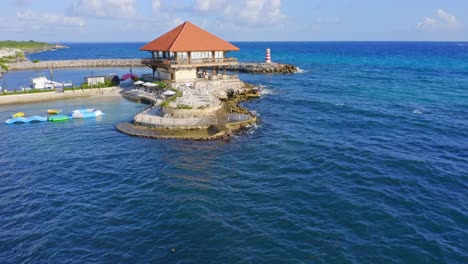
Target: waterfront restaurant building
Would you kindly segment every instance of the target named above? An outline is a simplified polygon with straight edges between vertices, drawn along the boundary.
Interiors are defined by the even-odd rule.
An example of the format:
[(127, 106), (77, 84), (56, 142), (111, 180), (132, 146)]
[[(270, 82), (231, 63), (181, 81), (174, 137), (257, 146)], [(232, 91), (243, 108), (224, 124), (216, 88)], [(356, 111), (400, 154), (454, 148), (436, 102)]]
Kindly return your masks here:
[(151, 53), (151, 58), (142, 59), (142, 63), (153, 70), (153, 76), (161, 81), (182, 82), (190, 82), (194, 81), (198, 78), (207, 79), (220, 79), (227, 78), (226, 71), (226, 66), (237, 64), (236, 58), (228, 58), (226, 54), (230, 51), (238, 51), (239, 48), (200, 28), (189, 22), (185, 22), (140, 48), (141, 51), (147, 51)]

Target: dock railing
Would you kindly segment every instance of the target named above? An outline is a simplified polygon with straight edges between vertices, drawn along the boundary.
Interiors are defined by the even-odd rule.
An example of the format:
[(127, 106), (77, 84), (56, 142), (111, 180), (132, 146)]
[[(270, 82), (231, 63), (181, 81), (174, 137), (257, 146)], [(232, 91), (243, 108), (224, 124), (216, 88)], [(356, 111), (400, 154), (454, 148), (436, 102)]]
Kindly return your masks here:
[(235, 58), (229, 57), (227, 58), (215, 58), (193, 59), (176, 59), (178, 60), (171, 59), (167, 59), (147, 58), (143, 58), (141, 62), (143, 63), (141, 64), (148, 64), (153, 65), (157, 64), (178, 65), (202, 64), (224, 63), (237, 63), (237, 59)]

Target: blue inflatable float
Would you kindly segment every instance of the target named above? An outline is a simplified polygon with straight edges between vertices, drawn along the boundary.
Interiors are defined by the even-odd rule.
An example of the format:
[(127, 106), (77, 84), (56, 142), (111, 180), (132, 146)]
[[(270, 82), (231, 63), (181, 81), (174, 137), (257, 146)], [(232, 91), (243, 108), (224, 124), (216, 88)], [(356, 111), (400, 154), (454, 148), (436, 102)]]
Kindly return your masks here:
[(104, 115), (102, 112), (103, 111), (92, 109), (80, 109), (78, 110), (74, 110), (72, 113), (72, 117), (76, 119), (85, 118), (93, 118)]
[(39, 122), (45, 122), (47, 121), (47, 117), (33, 116), (27, 118), (23, 117), (17, 117), (9, 119), (4, 122), (7, 124), (22, 123)]

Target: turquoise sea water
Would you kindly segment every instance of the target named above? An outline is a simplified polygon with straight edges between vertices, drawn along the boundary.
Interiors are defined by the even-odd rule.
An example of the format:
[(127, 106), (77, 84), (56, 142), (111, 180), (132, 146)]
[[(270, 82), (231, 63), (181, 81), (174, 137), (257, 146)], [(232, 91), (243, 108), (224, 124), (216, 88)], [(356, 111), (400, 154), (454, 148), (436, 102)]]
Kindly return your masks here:
[[(261, 123), (229, 141), (200, 142), (135, 138), (118, 133), (114, 128), (117, 123), (131, 120), (134, 114), (145, 107), (119, 98), (91, 98), (0, 107), (0, 122), (19, 110), (29, 114), (43, 114), (45, 109), (58, 108), (67, 111), (84, 107), (98, 108), (107, 114), (101, 119), (15, 125), (0, 124), (0, 263), (84, 262), (165, 263), (467, 263), (468, 256), (468, 43), (346, 42), (236, 42), (242, 51), (232, 54), (245, 61), (262, 61), (266, 47), (272, 48), (272, 59), (295, 64), (305, 72), (292, 75), (240, 75), (242, 80), (267, 86), (263, 99), (247, 102), (245, 106), (260, 113)], [(140, 43), (86, 44), (70, 44), (70, 49), (30, 55), (32, 59), (49, 59), (145, 57), (136, 50)], [(5, 76), (7, 83), (21, 83), (38, 72), (9, 72)], [(81, 79), (90, 69), (54, 71), (57, 77)], [(125, 73), (127, 69), (93, 69), (95, 71)]]

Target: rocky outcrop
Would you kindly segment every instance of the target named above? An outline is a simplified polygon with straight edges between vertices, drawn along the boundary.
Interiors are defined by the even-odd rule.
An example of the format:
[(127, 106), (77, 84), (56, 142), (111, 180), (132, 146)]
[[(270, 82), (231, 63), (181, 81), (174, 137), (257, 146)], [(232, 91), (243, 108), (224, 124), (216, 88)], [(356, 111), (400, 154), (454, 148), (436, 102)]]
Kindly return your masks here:
[(69, 47), (59, 44), (51, 45), (53, 44), (47, 44), (42, 47), (32, 48), (27, 48), (23, 49), (24, 53), (27, 54), (37, 53), (42, 52), (54, 50), (60, 49), (69, 48)]
[(289, 64), (273, 63), (240, 63), (236, 65), (231, 65), (226, 69), (233, 71), (243, 72), (250, 73), (264, 73), (262, 74), (271, 73), (281, 73), (283, 74), (294, 73), (298, 71), (298, 68), (293, 65)]
[(9, 58), (24, 57), (23, 52), (22, 50), (13, 48), (0, 48), (0, 58)]

